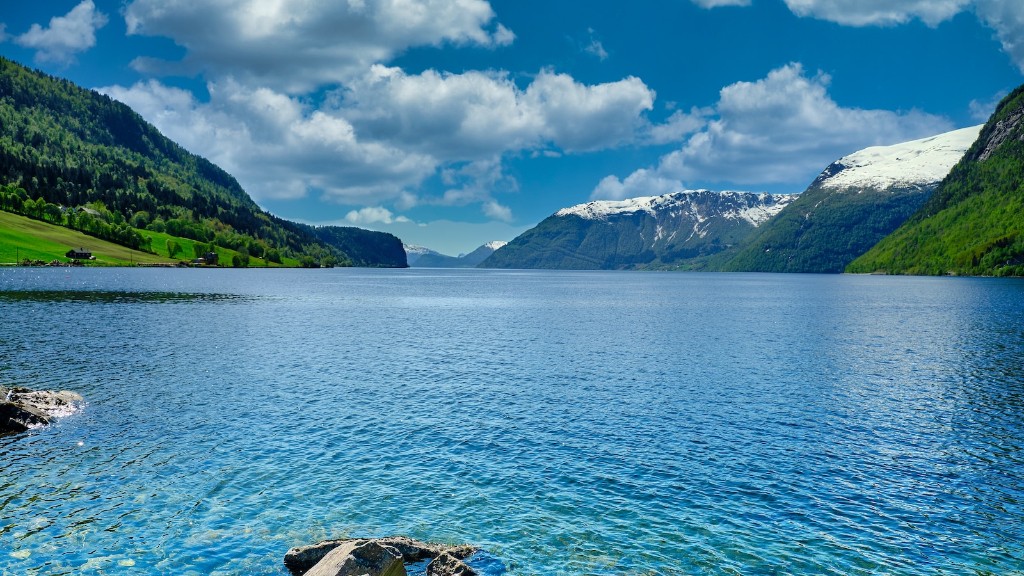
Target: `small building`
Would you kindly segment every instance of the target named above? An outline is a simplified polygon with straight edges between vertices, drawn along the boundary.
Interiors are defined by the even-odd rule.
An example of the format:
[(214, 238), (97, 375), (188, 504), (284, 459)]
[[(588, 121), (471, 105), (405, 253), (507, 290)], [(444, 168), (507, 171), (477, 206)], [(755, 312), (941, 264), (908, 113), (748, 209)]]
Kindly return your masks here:
[(82, 248), (76, 249), (71, 249), (64, 255), (68, 258), (82, 260), (87, 260), (92, 259), (92, 255), (91, 251), (85, 250), (86, 249)]

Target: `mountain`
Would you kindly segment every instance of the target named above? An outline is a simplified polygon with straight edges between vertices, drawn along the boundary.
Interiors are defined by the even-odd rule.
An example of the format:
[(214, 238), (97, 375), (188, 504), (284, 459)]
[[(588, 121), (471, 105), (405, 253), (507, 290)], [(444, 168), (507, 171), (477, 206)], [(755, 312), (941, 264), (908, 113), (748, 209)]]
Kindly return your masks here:
[(711, 257), (743, 241), (758, 227), (795, 199), (793, 195), (695, 190), (619, 201), (595, 201), (560, 210), (497, 251), (482, 263), (480, 267), (501, 268), (623, 269), (648, 268), (700, 268)]
[(363, 267), (408, 268), (406, 256), (401, 240), (392, 234), (351, 227), (324, 226), (314, 228), (314, 233), (319, 240), (342, 251), (352, 261), (352, 265)]
[(1004, 98), (965, 155), (938, 186), (932, 195), (906, 223), (849, 265), (847, 272), (881, 272), (893, 274), (1024, 275), (1024, 85)]
[(283, 256), (313, 262), (350, 264), (351, 260), (342, 249), (320, 240), (312, 227), (283, 220), (260, 209), (233, 177), (206, 159), (190, 153), (167, 138), (126, 105), (94, 92), (0, 57), (0, 185), (8, 184), (0, 195), (0, 208), (59, 224), (136, 249), (147, 250), (145, 230), (195, 240), (280, 262)]
[(919, 209), (976, 138), (982, 126), (976, 126), (896, 145), (870, 147), (841, 158), (827, 167), (801, 195), (761, 228), (737, 255), (720, 266), (722, 270), (741, 271), (840, 273), (851, 262), (896, 229)]
[(477, 248), (468, 254), (461, 255), (457, 257), (448, 256), (425, 248), (411, 246), (405, 248), (410, 260), (410, 266), (440, 268), (469, 268), (477, 266), (497, 250), (506, 245), (506, 242), (498, 241), (491, 241)]

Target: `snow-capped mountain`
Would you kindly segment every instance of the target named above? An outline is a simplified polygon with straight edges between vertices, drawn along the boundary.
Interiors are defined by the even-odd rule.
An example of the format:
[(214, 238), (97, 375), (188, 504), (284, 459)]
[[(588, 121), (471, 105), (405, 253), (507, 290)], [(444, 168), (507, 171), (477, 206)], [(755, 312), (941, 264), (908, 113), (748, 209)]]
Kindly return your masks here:
[(702, 190), (690, 190), (658, 196), (641, 197), (618, 201), (594, 201), (560, 210), (495, 253), (480, 266), (500, 268), (548, 268), (605, 269), (691, 266), (739, 242), (795, 199), (794, 195)]
[(976, 126), (890, 146), (869, 147), (840, 158), (828, 166), (799, 197), (759, 230), (736, 256), (721, 266), (726, 270), (778, 272), (842, 272), (847, 265), (897, 228), (918, 210), (977, 138), (982, 126)]
[[(417, 246), (406, 246), (408, 264), (413, 267), (442, 268), (466, 268), (475, 267), (498, 249), (506, 245), (505, 241), (491, 241), (479, 247), (467, 254), (461, 254), (457, 257), (448, 256), (429, 249)], [(411, 251), (415, 250), (415, 256)]]
[(409, 266), (414, 266), (414, 263), (424, 256), (429, 255), (436, 255), (441, 256), (441, 254), (428, 248), (416, 245), (403, 244), (403, 248), (406, 252), (407, 262)]
[(895, 189), (922, 188), (935, 185), (947, 175), (955, 163), (959, 161), (974, 141), (978, 138), (982, 124), (930, 137), (888, 146), (869, 147), (839, 159), (824, 170), (812, 185), (831, 190), (856, 189), (890, 190)]

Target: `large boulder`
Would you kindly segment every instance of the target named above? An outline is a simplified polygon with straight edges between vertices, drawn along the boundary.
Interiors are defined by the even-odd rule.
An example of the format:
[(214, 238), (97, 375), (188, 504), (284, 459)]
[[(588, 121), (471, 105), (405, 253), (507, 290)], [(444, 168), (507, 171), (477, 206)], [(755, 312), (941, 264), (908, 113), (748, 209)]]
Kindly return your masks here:
[(10, 388), (0, 387), (0, 435), (22, 432), (32, 428), (48, 424), (52, 418), (68, 415), (78, 410), (83, 402), (83, 398), (76, 393), (67, 391), (35, 391), (20, 387)]
[(443, 544), (425, 542), (399, 536), (372, 539), (339, 539), (323, 541), (316, 544), (292, 548), (285, 554), (284, 563), (293, 576), (300, 576), (306, 573), (332, 551), (340, 546), (352, 543), (360, 543), (373, 542), (393, 548), (400, 553), (404, 562), (409, 563), (414, 563), (430, 558), (435, 558), (445, 553), (449, 554), (459, 559), (463, 559), (478, 551), (475, 547), (465, 545), (459, 546), (451, 546)]
[(381, 544), (375, 541), (350, 542), (334, 548), (306, 573), (306, 576), (407, 576), (401, 553), (395, 548)]
[(445, 552), (431, 560), (426, 569), (426, 576), (477, 576), (477, 572), (461, 560), (464, 560), (449, 552)]

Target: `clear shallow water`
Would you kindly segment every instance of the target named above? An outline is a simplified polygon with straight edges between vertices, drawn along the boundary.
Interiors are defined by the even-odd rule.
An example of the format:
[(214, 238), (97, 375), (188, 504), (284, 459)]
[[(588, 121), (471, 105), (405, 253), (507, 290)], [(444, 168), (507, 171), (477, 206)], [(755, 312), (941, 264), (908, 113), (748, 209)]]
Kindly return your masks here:
[(1006, 280), (781, 275), (369, 270), (269, 271), (0, 269), (0, 383), (77, 390), (89, 400), (84, 412), (27, 434), (0, 438), (0, 574), (286, 574), (280, 561), (287, 548), (332, 536), (408, 535), (429, 540), (478, 543), (489, 553), (476, 561), (486, 574), (1004, 574), (1024, 572), (1024, 281)]

